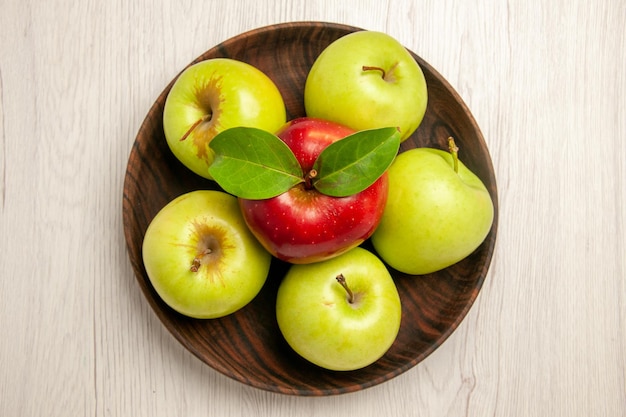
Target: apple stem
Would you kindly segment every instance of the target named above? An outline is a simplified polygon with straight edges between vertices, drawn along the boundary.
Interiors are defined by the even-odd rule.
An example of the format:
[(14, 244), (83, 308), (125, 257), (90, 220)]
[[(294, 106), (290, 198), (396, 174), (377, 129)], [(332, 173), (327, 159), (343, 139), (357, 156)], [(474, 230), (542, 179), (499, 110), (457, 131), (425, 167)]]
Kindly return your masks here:
[(382, 74), (382, 78), (386, 80), (386, 73), (384, 69), (380, 67), (372, 66), (362, 66), (362, 71), (369, 71), (373, 70), (380, 71)]
[(448, 140), (448, 145), (450, 154), (451, 153), (453, 160), (455, 173), (458, 173), (458, 153), (459, 149), (455, 142), (453, 137), (449, 137)]
[(212, 250), (207, 248), (193, 259), (190, 269), (191, 272), (198, 272), (199, 269), (202, 263), (202, 258), (206, 255), (211, 254)]
[(317, 177), (318, 173), (315, 169), (311, 169), (306, 175), (304, 179), (305, 184), (305, 188), (309, 190), (313, 188), (313, 184), (312, 183), (313, 179)]
[(336, 279), (339, 283), (346, 291), (348, 295), (348, 301), (351, 305), (354, 301), (354, 297), (353, 293), (349, 287), (348, 286), (345, 278), (343, 274), (339, 274), (336, 278)]
[(184, 141), (199, 125), (212, 117), (211, 113), (205, 115), (192, 124), (190, 127), (181, 138), (180, 141)]

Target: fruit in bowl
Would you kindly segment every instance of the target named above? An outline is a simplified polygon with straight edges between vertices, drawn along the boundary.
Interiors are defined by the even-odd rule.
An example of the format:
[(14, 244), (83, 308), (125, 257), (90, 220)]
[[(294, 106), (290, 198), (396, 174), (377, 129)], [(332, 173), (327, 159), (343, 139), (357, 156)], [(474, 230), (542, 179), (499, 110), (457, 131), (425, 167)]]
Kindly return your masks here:
[(391, 126), (397, 127), (401, 133), (401, 139), (405, 140), (418, 128), (425, 114), (428, 98), (428, 92), (425, 78), (421, 68), (408, 51), (393, 37), (385, 33), (373, 31), (357, 31), (337, 39), (322, 51), (315, 61), (307, 76), (304, 92), (305, 107), (307, 115), (337, 122), (357, 130)]
[[(210, 171), (218, 183), (228, 191), (238, 196), (243, 216), (249, 228), (266, 249), (277, 258), (291, 263), (300, 264), (316, 262), (337, 256), (359, 245), (371, 236), (380, 221), (387, 198), (388, 188), (386, 170), (397, 154), (400, 142), (398, 129), (388, 128), (357, 132), (336, 123), (314, 118), (305, 117), (290, 121), (274, 135), (266, 134), (268, 148), (262, 148), (263, 138), (247, 139), (263, 133), (256, 130), (234, 129), (217, 136), (211, 145), (216, 153), (216, 159)], [(266, 155), (280, 155), (285, 159), (278, 161), (273, 171), (286, 170), (285, 174), (276, 180), (268, 178), (254, 182), (255, 173), (244, 169), (251, 165), (252, 158), (260, 158), (253, 161), (262, 176), (269, 173)], [(285, 183), (284, 188), (277, 191), (272, 186), (284, 177), (294, 181)], [(269, 187), (273, 192), (267, 195), (261, 193)], [(234, 165), (235, 160), (244, 161), (239, 165)]]
[(210, 141), (220, 132), (231, 127), (240, 126), (255, 127), (273, 132), (286, 122), (286, 111), (282, 95), (272, 80), (256, 67), (238, 60), (223, 58), (215, 58), (201, 61), (186, 68), (177, 78), (167, 96), (163, 111), (163, 127), (167, 142), (172, 152), (185, 166), (198, 175), (211, 179), (208, 170), (214, 157), (209, 145)]
[(317, 263), (291, 266), (277, 290), (276, 313), (279, 328), (289, 345), (302, 357), (323, 368), (336, 371), (357, 370), (372, 364), (386, 353), (395, 340), (399, 331), (402, 315), (400, 298), (393, 279), (383, 262), (372, 253), (359, 246), (337, 257)]
[(459, 160), (457, 147), (454, 140), (449, 138), (449, 151), (431, 148), (416, 148), (400, 154), (389, 169), (389, 197), (382, 220), (372, 237), (373, 246), (382, 259), (395, 269), (408, 274), (420, 275), (435, 272), (450, 266), (467, 257), (484, 241), (491, 228), (494, 217), (494, 206), (488, 191), (482, 181)]
[(208, 190), (196, 190), (177, 197), (161, 209), (151, 221), (144, 236), (142, 254), (146, 272), (155, 290), (168, 305), (178, 312), (187, 316), (202, 319), (224, 317), (244, 307), (257, 295), (266, 281), (272, 257), (256, 240), (248, 230), (239, 210), (236, 198), (220, 191)]

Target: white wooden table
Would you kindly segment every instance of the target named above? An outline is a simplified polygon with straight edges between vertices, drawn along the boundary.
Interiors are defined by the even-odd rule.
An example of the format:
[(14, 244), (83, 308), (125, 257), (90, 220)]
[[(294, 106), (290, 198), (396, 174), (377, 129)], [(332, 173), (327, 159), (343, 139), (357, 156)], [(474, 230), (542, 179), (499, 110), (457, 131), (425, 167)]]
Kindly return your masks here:
[[(315, 0), (297, 1), (241, 0), (201, 2), (135, 1), (0, 0), (0, 374), (0, 416), (291, 416), (626, 416), (626, 4), (621, 0), (485, 1)], [(459, 91), (480, 125), (492, 155), (498, 180), (500, 209), (497, 249), (485, 285), (466, 319), (446, 343), (416, 367), (391, 381), (357, 393), (324, 398), (305, 398), (273, 394), (245, 386), (214, 371), (185, 350), (161, 324), (136, 284), (126, 252), (122, 224), (122, 186), (128, 155), (141, 122), (157, 95), (184, 65), (214, 45), (241, 32), (274, 23), (304, 20), (332, 21), (387, 32), (432, 64)]]

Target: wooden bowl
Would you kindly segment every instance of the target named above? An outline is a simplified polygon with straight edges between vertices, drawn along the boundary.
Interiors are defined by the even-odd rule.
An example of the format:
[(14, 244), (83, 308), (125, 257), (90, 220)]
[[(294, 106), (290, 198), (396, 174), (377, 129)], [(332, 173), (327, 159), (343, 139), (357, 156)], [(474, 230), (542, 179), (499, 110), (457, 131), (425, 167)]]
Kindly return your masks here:
[[(495, 245), (498, 215), (496, 181), (489, 153), (480, 130), (467, 107), (448, 82), (420, 57), (412, 53), (424, 71), (429, 91), (429, 103), (423, 122), (414, 135), (402, 144), (401, 151), (424, 146), (447, 148), (446, 138), (453, 136), (460, 148), (460, 159), (486, 183), (495, 205), (495, 222), (486, 240), (474, 253), (459, 263), (440, 272), (423, 276), (409, 276), (392, 270), (402, 301), (402, 324), (397, 340), (383, 358), (361, 370), (345, 372), (327, 371), (305, 361), (292, 351), (280, 334), (275, 317), (276, 290), (289, 265), (274, 260), (266, 283), (259, 295), (246, 307), (227, 317), (210, 320), (197, 320), (180, 315), (171, 309), (159, 298), (146, 275), (141, 254), (142, 240), (148, 224), (160, 209), (177, 196), (196, 189), (216, 189), (217, 185), (194, 174), (179, 163), (167, 146), (163, 131), (162, 118), (164, 103), (173, 81), (163, 91), (149, 111), (139, 131), (129, 157), (123, 192), (123, 220), (128, 252), (137, 280), (146, 298), (162, 322), (179, 342), (202, 361), (219, 372), (242, 383), (265, 390), (287, 394), (307, 396), (331, 395), (352, 392), (382, 383), (412, 368), (440, 346), (457, 327), (475, 300), (486, 276)], [(250, 63), (270, 76), (283, 94), (289, 119), (304, 116), (303, 91), (306, 76), (315, 59), (324, 48), (339, 37), (361, 29), (338, 24), (308, 22), (273, 25), (246, 32), (217, 45), (200, 56), (193, 63), (215, 57), (229, 57)], [(367, 241), (363, 246), (372, 249)]]

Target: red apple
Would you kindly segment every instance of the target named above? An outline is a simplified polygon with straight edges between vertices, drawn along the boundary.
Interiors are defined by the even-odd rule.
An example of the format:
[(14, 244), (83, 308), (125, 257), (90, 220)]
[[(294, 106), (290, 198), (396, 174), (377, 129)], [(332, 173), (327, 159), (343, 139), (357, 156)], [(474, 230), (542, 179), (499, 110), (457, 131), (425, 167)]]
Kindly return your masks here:
[[(259, 200), (239, 199), (244, 218), (250, 229), (266, 249), (275, 257), (294, 264), (303, 264), (316, 262), (337, 256), (359, 245), (371, 236), (380, 221), (386, 203), (388, 191), (388, 181), (386, 172), (366, 189), (356, 194), (345, 197), (333, 197), (321, 193), (311, 186), (310, 181), (306, 181), (273, 198)], [(353, 130), (333, 122), (312, 118), (301, 118), (290, 121), (276, 135), (289, 146), (300, 164), (305, 178), (311, 173), (313, 165), (322, 150), (332, 143), (352, 134)]]

